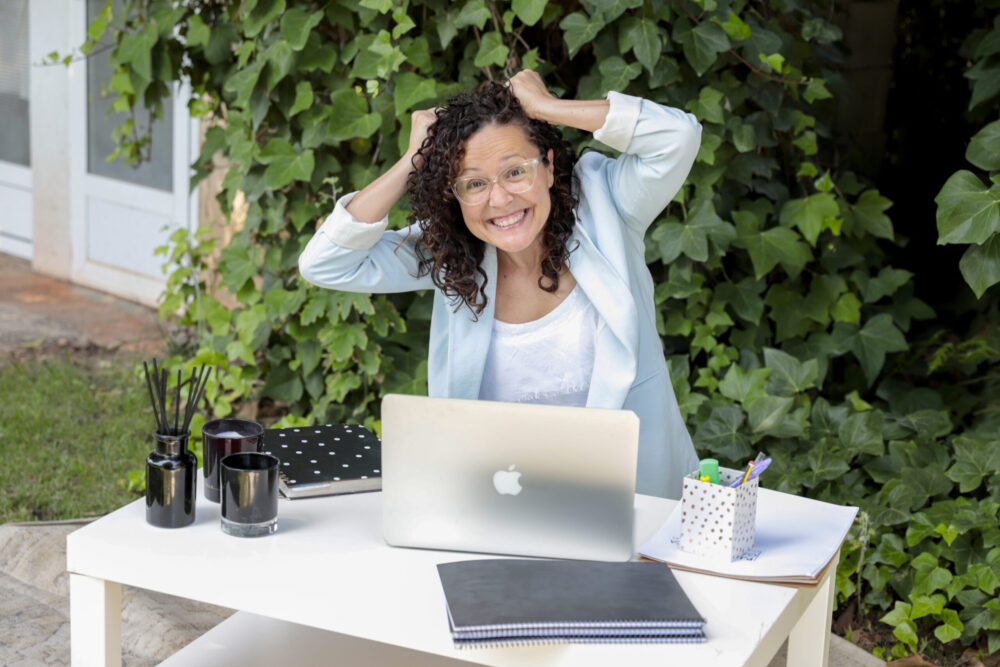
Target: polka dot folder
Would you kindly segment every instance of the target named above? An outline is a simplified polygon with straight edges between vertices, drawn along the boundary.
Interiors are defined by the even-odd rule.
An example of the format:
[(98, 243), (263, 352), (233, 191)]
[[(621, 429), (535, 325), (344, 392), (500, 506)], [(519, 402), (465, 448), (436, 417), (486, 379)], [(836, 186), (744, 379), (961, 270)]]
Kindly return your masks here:
[(379, 439), (368, 429), (358, 424), (328, 424), (322, 425), (266, 430), (264, 434), (264, 450), (280, 460), (280, 488), (282, 495), (291, 499), (367, 491), (381, 490), (381, 447)]

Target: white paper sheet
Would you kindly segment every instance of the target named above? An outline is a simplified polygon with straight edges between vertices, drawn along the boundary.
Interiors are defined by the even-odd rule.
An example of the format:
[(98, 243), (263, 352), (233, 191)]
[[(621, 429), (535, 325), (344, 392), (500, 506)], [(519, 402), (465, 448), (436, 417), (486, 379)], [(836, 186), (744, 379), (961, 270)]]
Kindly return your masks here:
[(683, 568), (713, 572), (725, 576), (753, 580), (813, 582), (839, 549), (858, 511), (857, 507), (836, 505), (761, 488), (757, 500), (755, 545), (749, 555), (757, 555), (754, 560), (740, 559), (735, 561), (712, 559), (682, 551), (678, 546), (681, 516), (680, 503), (659, 531), (638, 549), (640, 555)]

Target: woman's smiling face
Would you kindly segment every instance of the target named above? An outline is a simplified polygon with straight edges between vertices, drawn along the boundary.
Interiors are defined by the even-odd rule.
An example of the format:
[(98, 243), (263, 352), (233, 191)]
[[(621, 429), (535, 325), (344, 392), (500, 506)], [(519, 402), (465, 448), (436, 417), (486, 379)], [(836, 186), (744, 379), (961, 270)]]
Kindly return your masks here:
[[(541, 233), (547, 223), (551, 208), (550, 189), (554, 183), (552, 150), (548, 150), (546, 160), (537, 162), (535, 179), (530, 189), (516, 194), (509, 193), (499, 181), (492, 184), (487, 198), (481, 203), (472, 205), (459, 201), (465, 225), (475, 237), (496, 247), (500, 251), (512, 254), (537, 251), (542, 257)], [(540, 155), (539, 149), (530, 140), (524, 128), (516, 124), (503, 125), (489, 125), (480, 129), (467, 140), (458, 178), (477, 177), (489, 182), (511, 169)]]

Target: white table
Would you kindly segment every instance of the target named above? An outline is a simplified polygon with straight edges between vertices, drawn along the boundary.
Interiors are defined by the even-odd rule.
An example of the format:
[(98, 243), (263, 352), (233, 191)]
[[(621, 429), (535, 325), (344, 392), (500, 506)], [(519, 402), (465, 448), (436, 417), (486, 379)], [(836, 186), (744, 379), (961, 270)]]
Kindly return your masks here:
[[(290, 664), (364, 664), (475, 664), (531, 666), (607, 664), (767, 665), (787, 636), (789, 640), (787, 664), (795, 667), (827, 665), (836, 558), (816, 587), (777, 586), (675, 571), (676, 578), (706, 621), (707, 643), (687, 645), (592, 645), (572, 644), (457, 650), (452, 645), (436, 563), (484, 556), (479, 555), (388, 547), (381, 538), (381, 493), (370, 493), (280, 502), (277, 534), (265, 538), (243, 539), (225, 535), (219, 527), (219, 505), (204, 500), (200, 487), (195, 524), (175, 531), (151, 527), (144, 520), (144, 500), (136, 501), (67, 536), (67, 568), (70, 574), (72, 664), (77, 665), (121, 665), (121, 584), (125, 584), (239, 610), (235, 615), (166, 661), (175, 664)], [(662, 523), (677, 503), (648, 496), (636, 496), (636, 545), (646, 540)]]

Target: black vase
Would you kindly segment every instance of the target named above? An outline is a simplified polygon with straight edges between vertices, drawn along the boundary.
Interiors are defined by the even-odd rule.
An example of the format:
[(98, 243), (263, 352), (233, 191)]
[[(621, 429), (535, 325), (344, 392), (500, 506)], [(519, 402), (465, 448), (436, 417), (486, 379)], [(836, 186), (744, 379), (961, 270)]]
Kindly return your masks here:
[(176, 528), (186, 526), (193, 522), (195, 517), (195, 499), (197, 460), (195, 455), (187, 448), (190, 431), (177, 435), (154, 433), (156, 449), (147, 456), (146, 467), (146, 521), (152, 525), (164, 528)]

